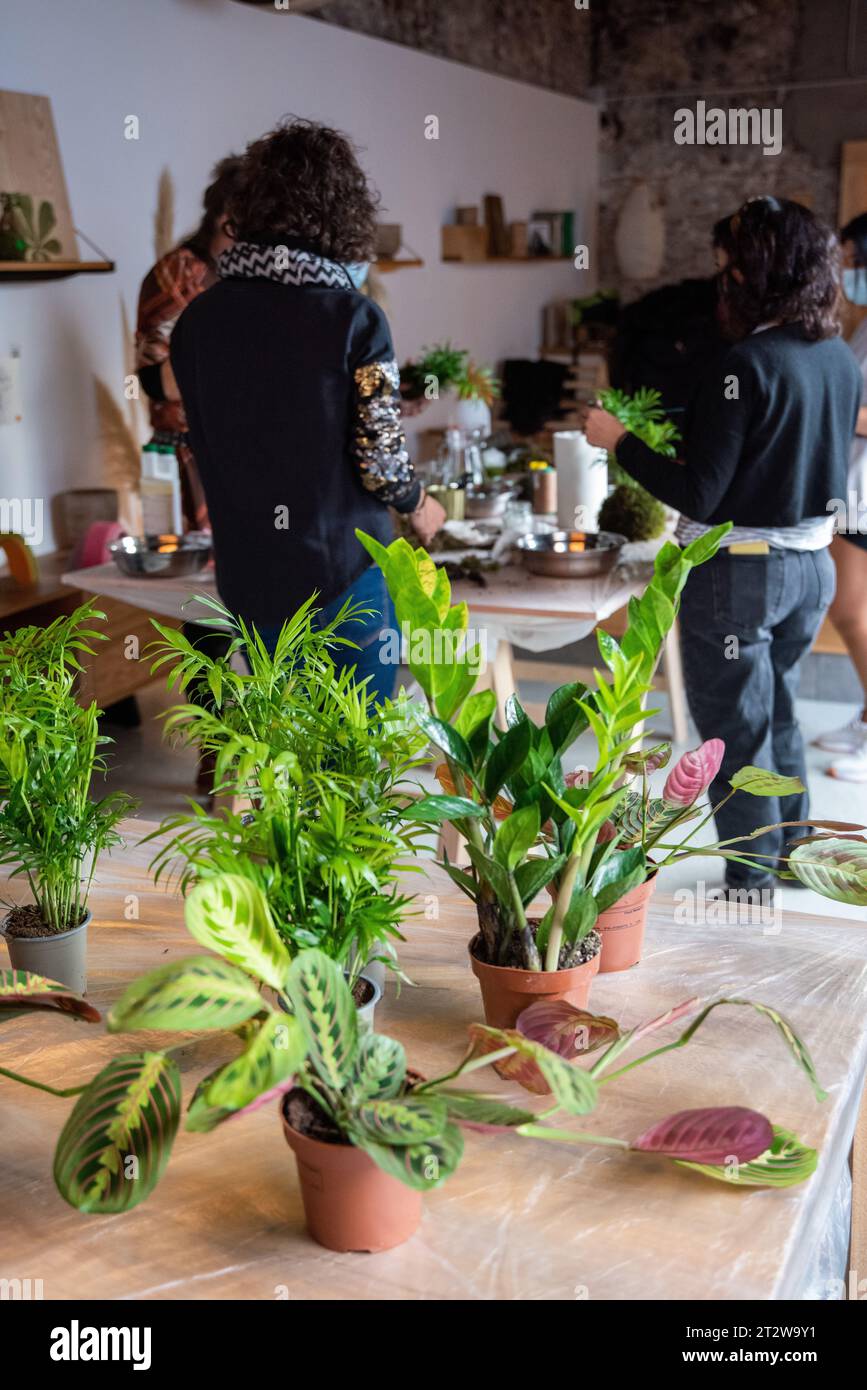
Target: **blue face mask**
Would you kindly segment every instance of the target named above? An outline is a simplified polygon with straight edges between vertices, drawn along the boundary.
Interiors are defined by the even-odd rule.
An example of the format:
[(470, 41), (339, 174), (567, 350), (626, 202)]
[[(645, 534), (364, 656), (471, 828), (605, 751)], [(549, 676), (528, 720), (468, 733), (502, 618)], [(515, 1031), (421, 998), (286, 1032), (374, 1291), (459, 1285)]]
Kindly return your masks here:
[(369, 263), (366, 262), (362, 263), (349, 263), (344, 266), (351, 279), (353, 284), (356, 289), (361, 289), (367, 279), (369, 270)]
[(867, 267), (843, 269), (842, 281), (844, 294), (851, 303), (858, 306), (867, 306)]

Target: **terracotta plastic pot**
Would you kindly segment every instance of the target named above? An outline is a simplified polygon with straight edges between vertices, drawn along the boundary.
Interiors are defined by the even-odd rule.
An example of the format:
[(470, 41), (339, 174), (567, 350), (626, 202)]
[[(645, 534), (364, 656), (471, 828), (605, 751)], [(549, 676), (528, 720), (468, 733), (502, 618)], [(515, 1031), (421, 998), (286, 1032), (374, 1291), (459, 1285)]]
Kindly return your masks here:
[(3, 922), (2, 932), (8, 948), (12, 969), (34, 973), (65, 985), (78, 995), (85, 994), (87, 979), (87, 930), (92, 917), (89, 911), (80, 925), (66, 932), (38, 937), (20, 937), (7, 935), (8, 916)]
[(379, 1252), (401, 1244), (411, 1237), (419, 1225), (422, 1213), (422, 1194), (385, 1173), (361, 1150), (350, 1145), (328, 1144), (301, 1134), (287, 1121), (287, 1096), (281, 1109), (285, 1137), (296, 1158), (308, 1232), (317, 1242), (329, 1249), (340, 1252)]
[(619, 972), (637, 965), (641, 958), (645, 929), (650, 898), (656, 886), (657, 877), (654, 873), (644, 883), (633, 889), (611, 907), (599, 915), (595, 925), (603, 940), (599, 968), (600, 973)]
[(565, 1000), (580, 1008), (586, 1008), (592, 981), (599, 968), (599, 952), (587, 962), (567, 970), (549, 971), (533, 971), (490, 965), (476, 958), (474, 948), (480, 939), (478, 935), (469, 943), (470, 965), (480, 984), (486, 1021), (491, 1027), (512, 1028), (521, 1012), (531, 1004), (544, 1000)]

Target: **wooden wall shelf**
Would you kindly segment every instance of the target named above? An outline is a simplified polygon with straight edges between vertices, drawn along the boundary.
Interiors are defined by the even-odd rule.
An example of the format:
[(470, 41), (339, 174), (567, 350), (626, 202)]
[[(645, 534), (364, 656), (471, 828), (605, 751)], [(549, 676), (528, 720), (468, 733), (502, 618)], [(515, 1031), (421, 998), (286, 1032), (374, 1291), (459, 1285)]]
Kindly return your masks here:
[(555, 256), (508, 256), (484, 257), (476, 259), (453, 257), (442, 257), (443, 264), (453, 265), (476, 266), (492, 264), (549, 264), (570, 262), (574, 259), (570, 256)]
[(115, 271), (115, 263), (110, 261), (59, 261), (39, 262), (0, 261), (0, 280), (36, 281), (63, 278), (79, 274), (105, 274)]
[(390, 273), (404, 269), (417, 268), (422, 268), (425, 263), (421, 258), (396, 258), (384, 257), (372, 262), (373, 269), (381, 273)]

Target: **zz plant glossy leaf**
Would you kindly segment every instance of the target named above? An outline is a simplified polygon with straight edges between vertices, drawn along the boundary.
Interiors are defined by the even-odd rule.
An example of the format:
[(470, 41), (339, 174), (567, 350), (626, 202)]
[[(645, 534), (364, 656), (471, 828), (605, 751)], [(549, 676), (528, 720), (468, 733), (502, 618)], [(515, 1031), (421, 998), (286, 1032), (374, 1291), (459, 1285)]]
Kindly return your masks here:
[(306, 1038), (310, 1061), (325, 1084), (335, 1090), (341, 1090), (351, 1076), (358, 1049), (358, 1019), (356, 1007), (340, 966), (318, 949), (309, 949), (301, 953), (292, 963), (286, 980), (286, 992)]
[(211, 955), (202, 955), (166, 963), (133, 982), (109, 1013), (107, 1024), (109, 1032), (124, 1032), (149, 1029), (172, 1030), (203, 1030), (235, 1027), (251, 1018), (265, 1006), (253, 979), (226, 961)]
[(195, 887), (186, 900), (185, 917), (187, 928), (197, 941), (277, 990), (282, 989), (290, 962), (290, 956), (274, 925), (266, 897), (257, 884), (240, 875), (225, 873), (206, 879)]
[(181, 1107), (181, 1077), (176, 1062), (160, 1053), (147, 1052), (116, 1057), (94, 1079), (79, 1098), (60, 1135), (55, 1153), (54, 1178), (61, 1197), (78, 1210), (106, 1214), (127, 1211), (146, 1198), (156, 1185), (166, 1165), (179, 1124)]

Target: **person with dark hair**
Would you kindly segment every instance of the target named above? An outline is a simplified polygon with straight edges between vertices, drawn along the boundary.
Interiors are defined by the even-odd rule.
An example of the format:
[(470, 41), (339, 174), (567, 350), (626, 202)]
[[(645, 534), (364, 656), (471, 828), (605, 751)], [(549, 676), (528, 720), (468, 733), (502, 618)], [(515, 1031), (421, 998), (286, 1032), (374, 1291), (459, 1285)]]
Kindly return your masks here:
[[(153, 443), (170, 445), (178, 461), (183, 519), (186, 530), (208, 530), (209, 522), (204, 492), (189, 439), (187, 421), (169, 357), (169, 342), (176, 322), (188, 305), (216, 281), (216, 261), (233, 240), (227, 226), (227, 205), (239, 181), (242, 159), (232, 154), (217, 162), (204, 195), (202, 216), (195, 231), (160, 259), (143, 279), (139, 297), (135, 346), (138, 379), (148, 399)], [(207, 650), (215, 659), (228, 650), (228, 639), (216, 630), (186, 622), (183, 630), (189, 641)], [(213, 787), (214, 756), (206, 753), (199, 758), (196, 782), (201, 791), (209, 795)], [(190, 698), (210, 703), (210, 693), (190, 690)]]
[(332, 619), (349, 598), (372, 611), (366, 620), (348, 625), (344, 634), (362, 650), (346, 649), (345, 662), (378, 698), (392, 693), (396, 671), (383, 662), (382, 630), (395, 625), (384, 577), (355, 536), (356, 527), (387, 543), (394, 534), (388, 508), (404, 513), (423, 542), (429, 542), (446, 516), (440, 504), (425, 495), (410, 462), (400, 416), (399, 373), (387, 320), (378, 305), (357, 290), (374, 250), (377, 202), (350, 142), (342, 133), (311, 121), (291, 119), (249, 146), (228, 213), (235, 243), (218, 260), (219, 283), (188, 307), (171, 336), (171, 360), (184, 402), (211, 518), (218, 589), (228, 608), (256, 626), (271, 647), (285, 619), (316, 590), (320, 623)]
[(169, 357), (169, 341), (176, 322), (186, 307), (216, 280), (216, 261), (233, 240), (227, 229), (227, 205), (239, 181), (242, 160), (234, 155), (222, 159), (215, 167), (203, 199), (203, 213), (196, 231), (160, 259), (143, 279), (139, 297), (135, 348), (138, 378), (148, 400), (153, 442), (171, 445), (178, 458), (184, 519), (189, 529), (207, 529), (208, 519), (203, 490), (189, 444), (186, 419)]
[[(722, 323), (733, 344), (705, 375), (687, 413), (681, 457), (673, 462), (653, 452), (606, 411), (590, 408), (585, 426), (589, 441), (615, 452), (619, 464), (655, 496), (682, 512), (677, 535), (683, 544), (721, 522), (734, 522), (717, 556), (692, 574), (681, 601), (681, 631), (685, 680), (692, 715), (702, 739), (722, 737), (727, 750), (711, 792), (721, 839), (745, 836), (775, 821), (805, 822), (809, 808), (806, 791), (784, 789), (781, 797), (730, 796), (729, 778), (743, 765), (757, 765), (803, 783), (806, 773), (803, 742), (794, 712), (799, 663), (813, 642), (834, 593), (834, 567), (828, 550), (833, 530), (832, 500), (845, 494), (849, 447), (859, 414), (863, 381), (854, 357), (838, 333), (839, 266), (836, 238), (809, 210), (794, 202), (770, 197), (749, 201), (730, 219), (728, 233), (717, 241), (725, 262), (719, 278)], [(766, 873), (727, 858), (727, 889), (771, 888), (788, 840), (807, 832), (796, 827), (759, 834), (743, 848), (768, 867)]]
[[(844, 781), (867, 782), (867, 406), (862, 406), (858, 416), (855, 435), (851, 448), (845, 506), (830, 547), (836, 568), (837, 590), (829, 615), (846, 646), (863, 688), (864, 699), (861, 707), (845, 727), (820, 736), (815, 742), (820, 748), (838, 755), (827, 768), (828, 774)], [(849, 304), (867, 309), (867, 212), (851, 220), (840, 233), (843, 257), (842, 287)], [(867, 386), (867, 317), (865, 313), (849, 341)]]

